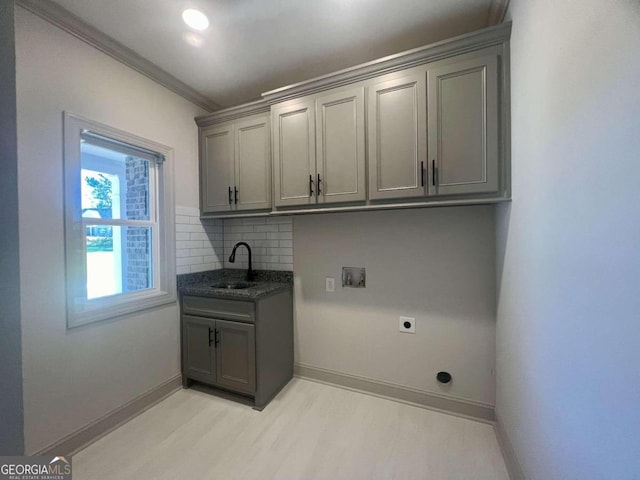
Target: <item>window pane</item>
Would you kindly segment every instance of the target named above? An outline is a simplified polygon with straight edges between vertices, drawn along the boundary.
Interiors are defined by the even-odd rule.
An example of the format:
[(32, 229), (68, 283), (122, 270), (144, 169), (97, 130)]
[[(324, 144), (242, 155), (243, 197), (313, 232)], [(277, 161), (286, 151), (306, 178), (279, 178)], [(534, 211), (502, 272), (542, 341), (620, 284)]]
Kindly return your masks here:
[(130, 227), (95, 225), (88, 225), (85, 232), (86, 240), (87, 298), (91, 299), (149, 289), (153, 287), (152, 252), (152, 227)]
[(94, 218), (142, 220), (150, 220), (149, 196), (150, 186), (150, 167), (149, 160), (123, 154), (117, 151), (93, 144), (85, 140), (81, 144), (82, 163), (81, 178), (82, 204), (82, 217), (87, 218)]

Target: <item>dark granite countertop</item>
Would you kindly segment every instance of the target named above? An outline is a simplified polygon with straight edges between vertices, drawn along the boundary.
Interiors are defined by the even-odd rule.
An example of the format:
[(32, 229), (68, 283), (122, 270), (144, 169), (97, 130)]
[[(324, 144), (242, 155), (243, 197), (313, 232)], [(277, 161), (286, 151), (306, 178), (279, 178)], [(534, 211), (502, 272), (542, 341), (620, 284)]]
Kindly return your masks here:
[[(178, 275), (177, 279), (178, 289), (181, 295), (185, 295), (244, 300), (254, 300), (272, 295), (291, 288), (293, 284), (293, 272), (287, 271), (274, 271), (256, 270), (253, 282), (245, 282), (246, 276), (246, 270), (232, 269), (221, 269), (204, 272)], [(249, 288), (237, 289), (215, 288), (214, 285), (222, 283), (237, 283), (235, 282), (249, 283)]]

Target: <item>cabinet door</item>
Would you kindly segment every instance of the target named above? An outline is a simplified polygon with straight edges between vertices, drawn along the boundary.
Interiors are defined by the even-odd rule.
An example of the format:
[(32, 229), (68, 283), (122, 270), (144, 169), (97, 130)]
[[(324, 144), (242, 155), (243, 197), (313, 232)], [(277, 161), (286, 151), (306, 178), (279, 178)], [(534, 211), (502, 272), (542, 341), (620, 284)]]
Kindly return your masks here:
[(369, 198), (374, 199), (383, 199), (424, 196), (425, 192), (422, 168), (426, 161), (426, 109), (424, 69), (412, 69), (411, 74), (372, 85), (368, 90)]
[(267, 209), (271, 207), (271, 181), (270, 126), (270, 117), (261, 117), (244, 120), (235, 125), (236, 139), (235, 185), (238, 190), (238, 201), (235, 207), (239, 210)]
[(232, 207), (229, 194), (229, 188), (233, 186), (234, 143), (234, 129), (232, 125), (209, 127), (201, 132), (201, 204), (203, 213), (229, 211)]
[(216, 349), (217, 384), (235, 391), (251, 394), (255, 393), (256, 387), (255, 342), (254, 325), (228, 321), (216, 320), (216, 326), (218, 338)]
[(214, 321), (208, 319), (183, 315), (183, 362), (184, 374), (191, 378), (211, 384), (216, 382), (215, 356), (213, 343), (214, 339)]
[(274, 173), (275, 206), (307, 205), (316, 203), (315, 154), (315, 126), (314, 101), (306, 101), (285, 104), (273, 107), (272, 112), (273, 144), (274, 160), (273, 165)]
[(359, 87), (322, 96), (316, 100), (316, 152), (318, 203), (362, 201), (366, 200), (365, 185), (365, 146), (364, 87)]
[(435, 166), (435, 178), (429, 182), (429, 195), (446, 195), (495, 192), (499, 190), (498, 87), (498, 58), (493, 54), (430, 68), (427, 73), (428, 85), (429, 158), (431, 170)]

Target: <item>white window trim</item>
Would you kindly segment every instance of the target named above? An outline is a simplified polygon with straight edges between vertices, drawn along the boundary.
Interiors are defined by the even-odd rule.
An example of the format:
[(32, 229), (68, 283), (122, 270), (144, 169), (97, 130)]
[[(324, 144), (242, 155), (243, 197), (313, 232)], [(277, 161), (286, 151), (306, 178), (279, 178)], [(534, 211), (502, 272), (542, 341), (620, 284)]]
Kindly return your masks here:
[[(133, 313), (167, 304), (176, 302), (174, 212), (173, 171), (173, 149), (163, 145), (79, 116), (65, 112), (63, 120), (64, 128), (64, 204), (67, 306), (67, 329)], [(81, 157), (80, 136), (84, 130), (157, 153), (164, 157), (165, 161), (157, 164), (155, 169), (157, 190), (155, 201), (158, 229), (154, 229), (153, 262), (154, 288), (148, 290), (86, 300), (86, 241), (81, 206)], [(117, 219), (109, 222), (116, 223)]]

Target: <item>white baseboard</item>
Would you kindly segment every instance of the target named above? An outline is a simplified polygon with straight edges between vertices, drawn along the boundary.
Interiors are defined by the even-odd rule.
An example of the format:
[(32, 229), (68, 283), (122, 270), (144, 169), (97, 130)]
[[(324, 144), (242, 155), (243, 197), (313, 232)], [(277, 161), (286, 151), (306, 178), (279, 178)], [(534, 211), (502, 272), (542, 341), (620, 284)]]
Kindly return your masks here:
[(30, 454), (35, 456), (58, 455), (73, 455), (143, 412), (161, 401), (182, 387), (181, 375), (177, 375), (151, 389), (134, 399), (108, 413), (103, 416), (59, 440), (40, 450)]
[(497, 439), (511, 480), (526, 480), (526, 476), (518, 459), (512, 444), (498, 417), (494, 423), (494, 427)]
[(492, 424), (495, 418), (494, 407), (491, 405), (414, 389), (377, 380), (343, 373), (303, 364), (294, 364), (294, 372), (296, 376), (369, 394), (421, 407), (440, 411)]

